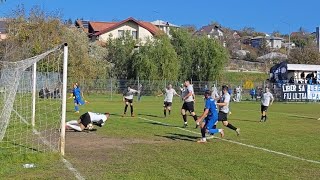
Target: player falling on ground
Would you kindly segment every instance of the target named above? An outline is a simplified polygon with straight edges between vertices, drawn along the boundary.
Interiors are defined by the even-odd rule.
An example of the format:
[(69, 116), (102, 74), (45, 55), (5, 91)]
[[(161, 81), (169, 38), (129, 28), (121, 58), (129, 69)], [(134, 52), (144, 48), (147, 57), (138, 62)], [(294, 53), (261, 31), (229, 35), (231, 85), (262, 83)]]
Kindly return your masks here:
[(216, 104), (220, 107), (219, 108), (218, 121), (222, 121), (222, 124), (227, 127), (235, 131), (236, 131), (237, 135), (240, 135), (240, 128), (237, 128), (233, 126), (233, 125), (228, 122), (228, 118), (227, 118), (229, 111), (230, 95), (228, 92), (228, 87), (223, 85), (222, 90), (223, 93), (219, 103)]
[(86, 128), (88, 128), (89, 124), (94, 125), (101, 127), (103, 126), (109, 117), (111, 115), (108, 113), (103, 113), (86, 112), (80, 116), (78, 121), (76, 120), (74, 120), (66, 122), (66, 129), (72, 129), (78, 131), (82, 131)]
[(133, 101), (133, 96), (135, 93), (139, 93), (140, 92), (134, 89), (131, 89), (129, 85), (123, 94), (123, 100), (125, 103), (124, 112), (123, 116), (126, 116), (127, 109), (129, 104), (130, 104), (131, 116), (132, 117), (134, 117)]
[[(191, 115), (194, 119), (195, 122), (197, 120), (197, 116), (195, 112), (194, 111), (194, 105), (195, 97), (193, 88), (189, 81), (185, 81), (184, 86), (185, 86), (185, 90), (183, 91), (182, 98), (184, 102), (182, 107), (181, 109), (181, 113), (183, 118), (184, 124), (183, 126), (184, 128), (188, 126), (187, 122), (187, 118), (186, 111), (189, 111)], [(200, 124), (196, 124), (196, 129), (199, 125)]]
[[(167, 115), (167, 110), (168, 112), (169, 116), (171, 112), (171, 110), (173, 100), (173, 96), (175, 95), (180, 97), (180, 95), (174, 90), (176, 89), (173, 89), (171, 84), (169, 84), (167, 88), (165, 90), (165, 94), (164, 103), (163, 108), (164, 106), (164, 117), (168, 116)], [(159, 96), (163, 95), (163, 93), (162, 93), (157, 96)]]
[(80, 105), (84, 105), (84, 104), (89, 102), (85, 100), (84, 101), (83, 93), (82, 93), (78, 84), (79, 83), (74, 83), (73, 85), (72, 96), (69, 98), (74, 98), (74, 105), (75, 113), (79, 113), (79, 107)]
[(219, 132), (221, 135), (222, 138), (224, 136), (224, 132), (223, 129), (216, 129), (216, 126), (215, 126), (218, 120), (218, 114), (215, 101), (211, 96), (210, 98), (211, 92), (209, 91), (205, 91), (204, 95), (205, 99), (205, 108), (203, 114), (197, 119), (197, 123), (200, 123), (201, 131), (202, 138), (198, 141), (197, 142), (201, 143), (205, 143), (207, 142), (206, 137), (206, 133), (214, 134)]
[(261, 98), (261, 117), (260, 122), (266, 122), (267, 118), (267, 113), (266, 115), (269, 106), (271, 106), (274, 100), (273, 96), (270, 92), (269, 88), (265, 88), (265, 94), (264, 92)]

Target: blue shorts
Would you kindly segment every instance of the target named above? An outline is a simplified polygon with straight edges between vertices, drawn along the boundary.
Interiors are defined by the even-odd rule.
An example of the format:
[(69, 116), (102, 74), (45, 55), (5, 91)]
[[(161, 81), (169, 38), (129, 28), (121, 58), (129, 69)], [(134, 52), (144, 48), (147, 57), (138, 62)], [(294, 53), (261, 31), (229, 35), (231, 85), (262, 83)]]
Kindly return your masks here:
[(218, 117), (214, 117), (212, 118), (205, 118), (204, 120), (206, 128), (206, 129), (210, 130), (208, 129), (212, 129), (217, 122), (218, 121)]
[(75, 100), (74, 98), (74, 103), (80, 105), (84, 105), (86, 103), (80, 98), (78, 99), (77, 97)]

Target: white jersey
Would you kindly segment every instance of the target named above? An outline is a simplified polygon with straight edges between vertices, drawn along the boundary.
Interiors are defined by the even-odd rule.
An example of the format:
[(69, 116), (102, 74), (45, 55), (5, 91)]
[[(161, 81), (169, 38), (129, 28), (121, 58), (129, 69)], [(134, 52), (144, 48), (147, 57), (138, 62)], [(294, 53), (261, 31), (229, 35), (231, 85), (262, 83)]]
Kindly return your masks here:
[(176, 93), (175, 89), (171, 88), (172, 89), (165, 89), (165, 97), (164, 101), (167, 102), (172, 102), (173, 100), (173, 96), (178, 94)]
[(230, 94), (228, 93), (224, 94), (223, 94), (221, 98), (221, 103), (228, 103), (224, 106), (220, 106), (219, 111), (226, 113), (230, 112), (229, 111), (230, 96)]
[(133, 100), (133, 95), (139, 91), (130, 88), (130, 89), (125, 91), (124, 96), (123, 94), (124, 98), (131, 100), (132, 98)]
[(218, 93), (218, 91), (216, 87), (212, 88), (212, 90), (211, 97), (216, 100), (217, 99), (220, 97)]
[(89, 112), (88, 113), (90, 117), (90, 119), (92, 123), (96, 123), (100, 121), (101, 120), (104, 122), (101, 124), (102, 126), (107, 119), (107, 115), (101, 113), (97, 113)]
[(241, 88), (239, 87), (236, 88), (236, 93), (239, 94), (241, 93)]
[(270, 100), (273, 100), (274, 99), (272, 94), (270, 92), (266, 92), (262, 95), (261, 100), (261, 104), (264, 106), (269, 106), (270, 104)]
[(185, 99), (184, 102), (193, 102), (194, 100), (193, 96), (192, 96), (194, 93), (193, 86), (192, 85), (188, 85), (185, 90), (184, 92), (183, 90), (183, 94), (182, 97), (184, 97), (191, 92), (192, 94), (192, 95)]

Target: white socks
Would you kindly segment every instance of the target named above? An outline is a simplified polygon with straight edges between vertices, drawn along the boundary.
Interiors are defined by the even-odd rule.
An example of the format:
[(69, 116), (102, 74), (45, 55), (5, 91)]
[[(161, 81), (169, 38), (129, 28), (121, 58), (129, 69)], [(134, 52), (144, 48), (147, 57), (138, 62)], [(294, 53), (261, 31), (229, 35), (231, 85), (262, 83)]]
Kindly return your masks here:
[(73, 129), (78, 131), (82, 131), (82, 130), (79, 125), (77, 121), (75, 120), (70, 121), (66, 122), (66, 126), (67, 126)]

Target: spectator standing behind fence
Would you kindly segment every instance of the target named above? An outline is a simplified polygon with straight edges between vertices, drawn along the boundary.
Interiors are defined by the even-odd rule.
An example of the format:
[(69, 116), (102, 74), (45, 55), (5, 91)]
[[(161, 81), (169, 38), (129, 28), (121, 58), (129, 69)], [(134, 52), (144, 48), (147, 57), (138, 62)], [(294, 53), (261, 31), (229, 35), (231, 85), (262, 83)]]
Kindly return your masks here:
[(240, 102), (241, 100), (241, 91), (242, 91), (240, 86), (236, 87), (235, 91), (236, 89), (236, 96), (235, 94), (236, 100), (236, 102)]
[(256, 96), (256, 91), (253, 87), (250, 91), (251, 100), (255, 100), (254, 99)]

